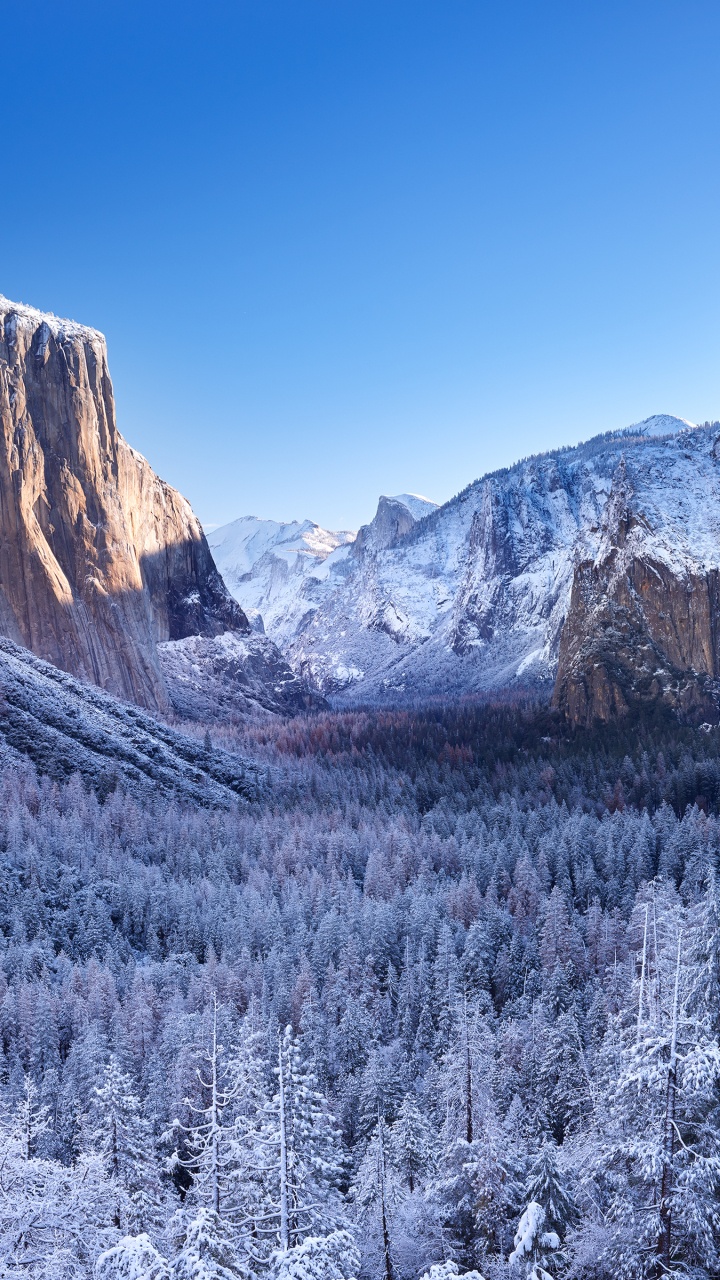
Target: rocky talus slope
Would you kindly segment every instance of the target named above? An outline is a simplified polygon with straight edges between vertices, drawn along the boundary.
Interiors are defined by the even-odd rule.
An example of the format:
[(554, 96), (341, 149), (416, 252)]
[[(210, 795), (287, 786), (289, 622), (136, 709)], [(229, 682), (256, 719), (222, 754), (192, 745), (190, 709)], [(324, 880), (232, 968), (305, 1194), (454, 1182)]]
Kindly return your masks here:
[[(0, 633), (61, 668), (141, 707), (167, 712), (177, 701), (172, 671), (164, 673), (157, 648), (198, 636), (207, 639), (250, 632), (247, 619), (219, 576), (200, 524), (187, 501), (154, 473), (148, 462), (126, 443), (118, 431), (105, 340), (100, 332), (0, 298)], [(264, 704), (272, 703), (271, 688), (278, 684), (275, 666), (282, 661), (271, 644), (266, 651), (271, 666)]]

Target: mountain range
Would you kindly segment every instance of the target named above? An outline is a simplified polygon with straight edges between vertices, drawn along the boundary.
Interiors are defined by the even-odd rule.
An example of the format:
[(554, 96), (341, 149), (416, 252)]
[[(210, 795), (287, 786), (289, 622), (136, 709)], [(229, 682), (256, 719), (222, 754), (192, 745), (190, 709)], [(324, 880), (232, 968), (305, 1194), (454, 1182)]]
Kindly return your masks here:
[(408, 705), (525, 690), (550, 700), (574, 725), (612, 719), (639, 701), (661, 702), (690, 718), (717, 720), (720, 632), (720, 425), (660, 415), (578, 445), (547, 452), (478, 479), (443, 506), (412, 493), (381, 497), (373, 520), (357, 531), (328, 531), (309, 521), (283, 523), (247, 516), (205, 534), (186, 499), (160, 479), (118, 431), (104, 337), (97, 331), (0, 298), (0, 636), (80, 680), (156, 716), (205, 721), (293, 713), (312, 706)]
[[(410, 705), (429, 700), (527, 689), (551, 697), (575, 724), (622, 715), (633, 701), (658, 699), (688, 715), (716, 716), (715, 681), (719, 675), (717, 577), (720, 560), (720, 424), (698, 426), (671, 415), (657, 415), (628, 428), (534, 457), (480, 479), (441, 507), (408, 494), (380, 500), (375, 518), (353, 539), (312, 526), (272, 525), (272, 536), (261, 536), (269, 523), (247, 518), (211, 532), (209, 542), (219, 568), (235, 597), (280, 646), (293, 669), (337, 705)], [(304, 542), (291, 544), (297, 528)]]

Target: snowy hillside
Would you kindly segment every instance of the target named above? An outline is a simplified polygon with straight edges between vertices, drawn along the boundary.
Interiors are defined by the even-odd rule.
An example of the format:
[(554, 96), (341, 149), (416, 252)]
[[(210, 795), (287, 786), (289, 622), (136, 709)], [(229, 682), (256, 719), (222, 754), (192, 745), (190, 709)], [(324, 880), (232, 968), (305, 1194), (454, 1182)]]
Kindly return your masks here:
[(141, 800), (159, 792), (204, 806), (228, 806), (235, 798), (255, 796), (257, 789), (256, 767), (220, 750), (206, 751), (200, 743), (155, 720), (145, 711), (120, 701), (41, 660), (8, 639), (0, 638), (0, 764), (5, 767), (27, 756), (40, 772), (62, 782), (76, 772), (102, 797), (119, 784)]
[(321, 696), (306, 685), (290, 667), (275, 644), (263, 634), (241, 634), (229, 631), (213, 637), (191, 636), (158, 645), (158, 656), (173, 709), (181, 718), (211, 723), (236, 724), (242, 719), (265, 720), (277, 715), (294, 715), (312, 707), (319, 709), (325, 705)]

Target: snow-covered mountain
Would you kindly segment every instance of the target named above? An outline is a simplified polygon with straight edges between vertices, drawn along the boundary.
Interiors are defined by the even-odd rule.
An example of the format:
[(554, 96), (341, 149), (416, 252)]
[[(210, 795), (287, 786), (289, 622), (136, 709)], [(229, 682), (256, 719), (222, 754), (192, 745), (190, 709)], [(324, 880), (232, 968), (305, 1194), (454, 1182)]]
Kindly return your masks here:
[(252, 516), (244, 517), (208, 532), (207, 538), (215, 560), (227, 586), (255, 628), (263, 631), (281, 646), (289, 644), (307, 624), (315, 611), (334, 594), (353, 570), (359, 547), (389, 545), (438, 505), (425, 498), (410, 493), (394, 497), (381, 497), (375, 518), (357, 533), (350, 531), (328, 531), (311, 521), (282, 523)]
[(659, 414), (650, 417), (638, 423), (634, 424), (627, 430), (631, 433), (637, 433), (645, 437), (656, 436), (663, 436), (676, 433), (681, 430), (694, 428), (695, 424), (685, 419), (679, 418), (673, 415)]
[[(720, 567), (720, 432), (717, 426), (696, 427), (685, 419), (658, 414), (623, 431), (610, 432), (578, 446), (551, 451), (482, 478), (440, 508), (425, 504), (411, 511), (406, 498), (381, 500), (375, 520), (342, 548), (342, 568), (326, 570), (321, 592), (307, 594), (308, 608), (299, 607), (305, 586), (284, 615), (281, 643), (292, 666), (338, 704), (395, 703), (526, 686), (552, 688), (557, 673), (560, 642), (579, 568), (607, 557), (619, 534), (617, 523), (618, 494), (624, 494), (626, 523), (632, 513), (632, 554), (665, 568), (674, 581), (686, 583)], [(585, 627), (600, 626), (602, 611), (585, 610)], [(577, 678), (582, 645), (576, 633), (572, 659)], [(715, 677), (715, 659), (708, 657), (699, 669)], [(672, 662), (685, 661), (679, 649)]]
[(350, 531), (328, 531), (309, 520), (283, 523), (248, 515), (208, 532), (207, 537), (216, 563), (231, 593), (240, 604), (254, 628), (265, 632), (279, 642), (287, 642), (300, 628), (310, 612), (319, 605), (338, 574), (342, 575), (348, 550), (357, 535)]

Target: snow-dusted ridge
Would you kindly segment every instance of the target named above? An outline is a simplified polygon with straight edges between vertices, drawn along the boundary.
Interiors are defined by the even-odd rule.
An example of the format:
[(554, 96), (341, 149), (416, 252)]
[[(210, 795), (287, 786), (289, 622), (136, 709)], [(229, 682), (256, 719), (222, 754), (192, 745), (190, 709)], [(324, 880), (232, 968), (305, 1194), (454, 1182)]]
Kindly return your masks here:
[(254, 765), (220, 750), (206, 751), (201, 743), (160, 722), (136, 706), (127, 704), (39, 659), (11, 641), (0, 637), (0, 682), (2, 689), (2, 714), (0, 718), (0, 764), (6, 766), (28, 756), (40, 772), (62, 782), (76, 772), (102, 796), (113, 790), (117, 783), (142, 800), (160, 793), (197, 805), (226, 807), (241, 798), (251, 798), (258, 794), (258, 771)]
[(628, 429), (628, 434), (636, 433), (645, 437), (672, 435), (684, 430), (694, 430), (697, 425), (688, 420), (671, 415), (663, 414), (657, 414), (633, 425)]
[(0, 312), (11, 310), (13, 318), (17, 317), (22, 322), (26, 322), (34, 328), (44, 324), (55, 338), (77, 337), (100, 342), (105, 345), (106, 340), (104, 334), (91, 326), (57, 316), (51, 312), (42, 311), (30, 305), (9, 300), (4, 295), (0, 294)]

